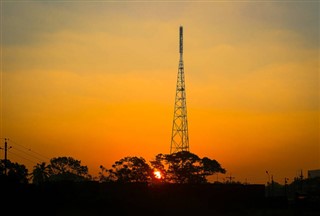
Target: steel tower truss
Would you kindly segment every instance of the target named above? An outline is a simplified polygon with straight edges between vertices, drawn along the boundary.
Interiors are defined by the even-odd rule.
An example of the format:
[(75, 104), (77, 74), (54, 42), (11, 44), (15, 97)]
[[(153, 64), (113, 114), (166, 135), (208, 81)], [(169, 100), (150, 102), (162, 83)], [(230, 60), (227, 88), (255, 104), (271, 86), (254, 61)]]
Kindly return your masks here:
[(171, 141), (170, 154), (182, 151), (189, 151), (189, 141), (188, 130), (187, 111), (186, 100), (185, 79), (184, 75), (183, 52), (183, 28), (181, 25), (179, 30), (180, 34), (180, 44), (179, 48), (180, 56), (178, 71), (175, 100), (174, 113)]

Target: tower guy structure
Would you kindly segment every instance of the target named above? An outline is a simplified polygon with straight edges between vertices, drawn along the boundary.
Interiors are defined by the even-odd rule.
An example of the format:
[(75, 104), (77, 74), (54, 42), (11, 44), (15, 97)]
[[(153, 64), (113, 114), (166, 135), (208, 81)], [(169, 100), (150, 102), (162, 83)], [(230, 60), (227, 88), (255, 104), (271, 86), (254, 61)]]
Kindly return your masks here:
[(187, 110), (186, 101), (185, 78), (184, 74), (183, 51), (183, 28), (184, 27), (180, 26), (179, 31), (180, 40), (179, 41), (179, 49), (180, 57), (178, 71), (175, 99), (174, 109), (174, 113), (172, 131), (170, 151), (170, 154), (182, 151), (189, 151), (189, 140), (188, 131)]

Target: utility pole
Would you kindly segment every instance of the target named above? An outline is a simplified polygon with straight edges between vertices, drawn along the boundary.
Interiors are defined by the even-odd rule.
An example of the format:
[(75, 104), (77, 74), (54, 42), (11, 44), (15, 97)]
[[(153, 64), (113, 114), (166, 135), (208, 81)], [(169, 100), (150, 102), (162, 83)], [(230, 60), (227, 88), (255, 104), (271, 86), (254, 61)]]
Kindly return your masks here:
[(285, 180), (284, 190), (285, 192), (285, 196), (287, 196), (287, 184), (289, 179), (285, 177), (284, 181)]
[(274, 185), (273, 174), (270, 174), (269, 171), (266, 171), (266, 173), (268, 176), (267, 189), (268, 187), (268, 196), (273, 196), (274, 192)]
[(229, 183), (232, 183), (232, 181), (235, 177), (232, 176), (230, 172), (230, 176), (229, 177), (225, 177), (229, 180)]
[[(7, 153), (8, 149), (7, 140), (10, 140), (6, 138), (3, 139), (5, 140), (4, 147), (4, 172), (6, 176), (7, 172)], [(9, 150), (11, 147), (10, 145)], [(0, 149), (2, 149), (1, 147)]]
[(300, 189), (302, 193), (303, 187), (303, 172), (301, 168), (300, 177)]
[(303, 171), (301, 169), (300, 175), (300, 179), (302, 182), (303, 178)]

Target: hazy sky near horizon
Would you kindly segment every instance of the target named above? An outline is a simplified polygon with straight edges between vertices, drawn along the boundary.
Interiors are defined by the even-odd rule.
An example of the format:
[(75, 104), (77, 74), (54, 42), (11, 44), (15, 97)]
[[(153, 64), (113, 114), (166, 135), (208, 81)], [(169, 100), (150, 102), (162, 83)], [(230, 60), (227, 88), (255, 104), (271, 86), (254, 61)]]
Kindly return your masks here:
[[(159, 153), (169, 154), (175, 90), (179, 57), (179, 25), (184, 26), (184, 59), (189, 130), (190, 151), (201, 157), (207, 157), (218, 160), (225, 169), (239, 181), (267, 182), (266, 170), (273, 174), (276, 180), (283, 184), (285, 176), (293, 179), (299, 170), (320, 169), (319, 52), (319, 1), (231, 1), (183, 2), (77, 1), (1, 1), (1, 137), (7, 137), (17, 143), (51, 158), (59, 156), (71, 156), (82, 161), (92, 175), (97, 175), (99, 166), (111, 167), (114, 162), (126, 156), (140, 156), (150, 161)], [(35, 164), (18, 156), (29, 157), (13, 148), (9, 152), (9, 159), (27, 164), (31, 167)]]

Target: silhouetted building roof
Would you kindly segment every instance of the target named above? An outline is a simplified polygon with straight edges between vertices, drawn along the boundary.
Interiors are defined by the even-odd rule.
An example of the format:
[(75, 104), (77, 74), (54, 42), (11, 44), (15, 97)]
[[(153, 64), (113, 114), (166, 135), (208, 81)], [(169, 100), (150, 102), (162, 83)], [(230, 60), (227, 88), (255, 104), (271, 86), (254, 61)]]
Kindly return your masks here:
[(320, 177), (320, 169), (315, 169), (317, 170), (308, 170), (308, 178), (313, 178)]

